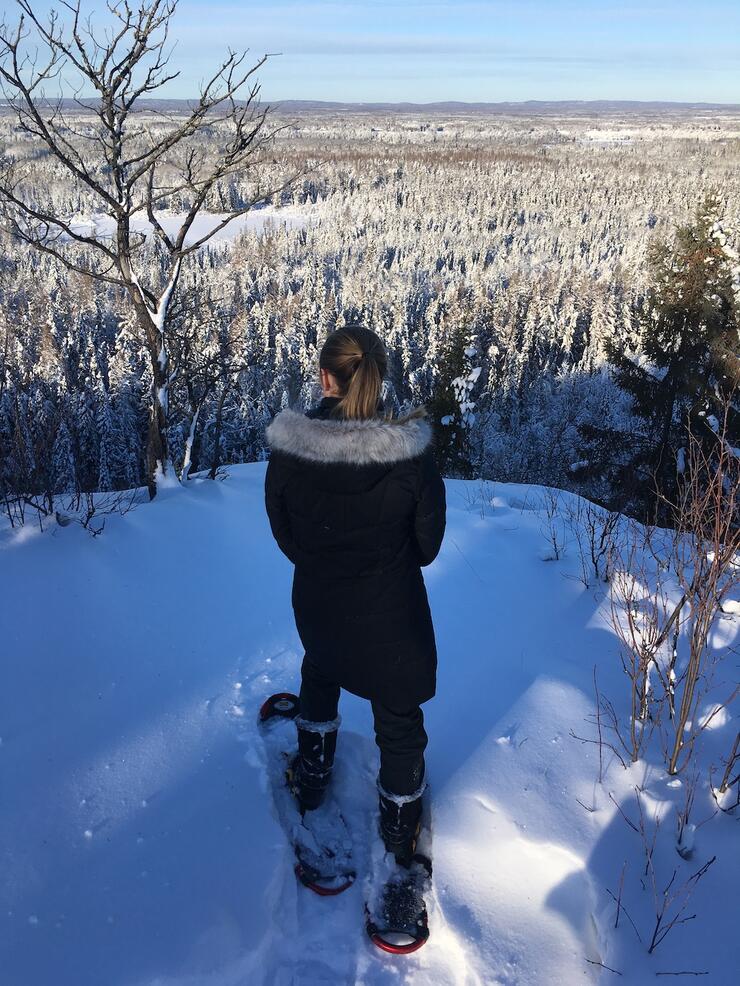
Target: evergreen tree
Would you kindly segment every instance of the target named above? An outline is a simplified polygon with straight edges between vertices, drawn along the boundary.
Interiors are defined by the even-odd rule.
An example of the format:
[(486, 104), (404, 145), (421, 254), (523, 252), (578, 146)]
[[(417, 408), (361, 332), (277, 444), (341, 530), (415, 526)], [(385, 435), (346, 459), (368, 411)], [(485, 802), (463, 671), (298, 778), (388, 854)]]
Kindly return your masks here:
[[(739, 321), (733, 281), (732, 253), (722, 241), (721, 205), (715, 193), (708, 193), (697, 208), (693, 222), (677, 228), (673, 243), (659, 241), (650, 245), (647, 264), (652, 282), (642, 307), (638, 311), (638, 335), (631, 352), (622, 341), (610, 340), (605, 348), (618, 384), (630, 395), (640, 431), (607, 430), (596, 426), (582, 429), (591, 449), (583, 456), (599, 469), (610, 471), (616, 491), (621, 494), (620, 506), (631, 505), (654, 517), (656, 487), (670, 497), (675, 492), (688, 425), (710, 444), (717, 439), (710, 425), (725, 397), (732, 392), (740, 380), (737, 351)], [(737, 436), (739, 421), (736, 410), (730, 423), (733, 435)]]
[(57, 430), (53, 445), (51, 461), (50, 492), (57, 494), (64, 494), (73, 493), (76, 488), (75, 464), (72, 440), (66, 422), (62, 419)]
[(115, 442), (116, 430), (107, 393), (102, 389), (99, 397), (96, 415), (96, 423), (100, 438), (97, 468), (97, 484), (96, 489), (100, 491), (112, 491), (115, 487), (111, 471), (112, 450)]
[(473, 367), (472, 362), (478, 353), (471, 336), (463, 327), (456, 327), (451, 333), (441, 355), (432, 398), (428, 404), (436, 434), (436, 446), (439, 466), (444, 475), (461, 478), (472, 478), (474, 470), (471, 460), (470, 429), (474, 421), (474, 402), (470, 400), (471, 391), (480, 373), (480, 367)]

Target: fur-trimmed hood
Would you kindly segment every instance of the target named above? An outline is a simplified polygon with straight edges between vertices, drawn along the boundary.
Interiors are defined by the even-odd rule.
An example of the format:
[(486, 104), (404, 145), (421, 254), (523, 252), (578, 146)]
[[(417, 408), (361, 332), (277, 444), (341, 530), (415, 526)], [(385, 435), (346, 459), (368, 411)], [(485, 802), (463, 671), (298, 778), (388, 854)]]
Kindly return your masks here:
[(279, 412), (267, 427), (265, 433), (271, 448), (309, 461), (321, 463), (344, 463), (358, 465), (389, 463), (410, 459), (422, 453), (432, 440), (432, 427), (426, 416), (426, 409), (422, 406), (399, 418), (387, 420), (382, 418), (362, 419), (309, 418), (303, 413), (287, 408)]

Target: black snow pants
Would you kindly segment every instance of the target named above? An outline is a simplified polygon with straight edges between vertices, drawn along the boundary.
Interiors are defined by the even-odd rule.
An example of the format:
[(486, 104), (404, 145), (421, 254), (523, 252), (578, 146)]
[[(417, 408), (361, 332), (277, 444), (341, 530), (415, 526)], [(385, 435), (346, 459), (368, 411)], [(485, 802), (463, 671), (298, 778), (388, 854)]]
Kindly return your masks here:
[[(377, 744), (380, 751), (380, 764), (379, 783), (386, 792), (401, 796), (415, 794), (422, 785), (425, 771), (424, 753), (428, 740), (424, 727), (422, 710), (419, 706), (405, 707), (401, 705), (392, 707), (371, 700)], [(337, 717), (340, 686), (323, 675), (306, 654), (302, 664), (302, 680), (300, 694), (300, 717), (306, 721), (320, 723), (329, 722)]]

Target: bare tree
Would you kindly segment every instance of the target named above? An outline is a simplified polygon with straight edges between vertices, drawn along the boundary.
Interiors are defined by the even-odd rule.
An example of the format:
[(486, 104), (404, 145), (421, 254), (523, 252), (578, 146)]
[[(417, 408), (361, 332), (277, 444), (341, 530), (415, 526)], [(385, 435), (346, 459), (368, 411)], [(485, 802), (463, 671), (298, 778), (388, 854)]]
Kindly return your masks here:
[[(6, 227), (17, 238), (52, 256), (71, 269), (124, 289), (130, 299), (151, 369), (151, 395), (147, 461), (150, 495), (155, 496), (158, 483), (176, 479), (167, 442), (168, 406), (171, 382), (169, 318), (184, 260), (237, 217), (291, 185), (306, 169), (301, 167), (264, 185), (263, 172), (275, 173), (269, 146), (282, 127), (267, 128), (268, 107), (260, 107), (255, 74), (270, 54), (248, 67), (245, 54), (230, 50), (183, 115), (166, 115), (141, 104), (180, 74), (169, 70), (168, 34), (178, 0), (141, 0), (133, 7), (128, 0), (107, 0), (111, 24), (94, 28), (90, 16), (83, 18), (80, 0), (63, 0), (44, 20), (28, 0), (17, 0), (21, 13), (17, 25), (0, 24), (0, 86), (17, 119), (19, 130), (48, 149), (83, 197), (113, 219), (112, 236), (90, 231), (61, 216), (20, 160), (6, 157), (0, 166), (0, 195)], [(226, 179), (246, 173), (250, 181), (250, 198), (222, 214), (217, 224), (200, 236), (192, 229), (197, 216), (221, 190)], [(189, 205), (176, 232), (167, 232), (156, 214), (173, 195), (185, 196)], [(152, 228), (158, 255), (145, 273), (139, 263), (146, 235), (132, 230), (132, 220), (145, 216)], [(46, 96), (49, 85), (59, 90), (53, 101)], [(85, 113), (93, 125), (82, 125), (79, 113)]]
[(201, 414), (208, 401), (217, 393), (213, 464), (210, 473), (213, 479), (220, 461), (220, 436), (224, 403), (241, 373), (249, 369), (249, 362), (239, 356), (239, 339), (244, 330), (237, 320), (230, 320), (216, 299), (210, 298), (207, 312), (200, 312), (192, 307), (173, 332), (172, 373), (173, 384), (181, 386), (185, 396), (180, 402), (181, 407), (186, 408), (187, 432), (180, 462), (176, 464), (180, 480), (187, 480), (198, 459), (196, 438)]

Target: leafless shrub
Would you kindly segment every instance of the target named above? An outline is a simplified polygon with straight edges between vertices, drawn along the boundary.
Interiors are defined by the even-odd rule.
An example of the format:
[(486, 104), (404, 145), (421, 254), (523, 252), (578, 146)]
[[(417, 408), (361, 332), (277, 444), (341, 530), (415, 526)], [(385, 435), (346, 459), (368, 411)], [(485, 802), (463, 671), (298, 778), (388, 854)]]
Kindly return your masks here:
[(599, 754), (599, 767), (598, 782), (602, 784), (604, 772), (603, 754), (605, 749), (610, 749), (625, 769), (627, 765), (618, 747), (604, 737), (604, 731), (609, 730), (615, 737), (620, 747), (630, 753), (629, 747), (623, 738), (618, 718), (612, 704), (599, 691), (595, 665), (593, 673), (595, 697), (595, 714), (586, 717), (586, 721), (596, 726), (597, 732), (596, 738), (578, 736), (572, 728), (570, 732), (571, 737), (583, 743), (593, 743), (598, 746)]
[[(668, 774), (677, 775), (690, 761), (698, 738), (719, 712), (733, 701), (740, 689), (736, 687), (706, 715), (700, 711), (715, 683), (715, 671), (725, 655), (707, 647), (713, 624), (722, 610), (722, 601), (739, 580), (740, 568), (737, 561), (740, 534), (737, 522), (738, 463), (721, 430), (715, 451), (709, 454), (695, 435), (688, 434), (685, 471), (675, 503), (670, 503), (675, 526), (668, 532), (631, 522), (621, 543), (613, 542), (613, 571), (610, 590), (611, 624), (619, 640), (622, 666), (629, 683), (630, 709), (627, 749), (632, 761), (638, 760), (645, 748), (645, 724), (658, 725)], [(687, 654), (684, 663), (679, 663), (679, 640), (685, 636)]]
[(494, 502), (495, 484), (488, 479), (480, 478), (475, 488), (470, 484), (466, 484), (459, 493), (465, 504), (468, 510), (476, 510), (480, 513), (481, 519), (485, 519), (487, 508), (490, 512), (494, 507)]
[[(645, 861), (643, 876), (648, 880), (641, 879), (642, 886), (651, 890), (655, 912), (655, 918), (647, 951), (651, 955), (672, 930), (694, 919), (696, 914), (683, 916), (692, 894), (698, 882), (716, 860), (715, 855), (680, 884), (675, 883), (679, 871), (675, 868), (667, 882), (662, 883), (657, 874), (655, 860), (655, 851), (661, 820), (657, 812), (653, 815), (651, 827), (642, 800), (641, 789), (636, 786), (635, 790), (638, 813), (638, 823), (632, 821), (615, 800), (620, 813), (630, 827), (640, 835)], [(640, 942), (641, 937), (633, 921), (631, 922)], [(614, 901), (619, 899), (612, 894)]]
[(45, 495), (23, 495), (5, 489), (0, 498), (0, 516), (5, 516), (11, 528), (22, 527), (27, 521), (30, 514), (42, 530), (46, 519), (53, 515), (53, 510), (49, 505)]
[(0, 515), (6, 517), (11, 528), (18, 528), (32, 521), (43, 531), (47, 523), (56, 522), (61, 528), (77, 523), (93, 536), (97, 536), (103, 532), (107, 517), (113, 514), (124, 515), (142, 499), (144, 491), (135, 489), (107, 493), (98, 493), (78, 491), (66, 494), (24, 495), (5, 493), (0, 501)]
[(740, 579), (738, 552), (740, 548), (740, 530), (737, 513), (740, 488), (740, 462), (726, 440), (730, 402), (725, 405), (724, 421), (718, 425), (718, 441), (710, 453), (689, 428), (685, 471), (675, 503), (670, 503), (675, 523), (671, 564), (684, 599), (688, 656), (685, 668), (673, 683), (677, 699), (670, 703), (672, 733), (667, 739), (667, 765), (669, 774), (679, 773), (690, 759), (697, 739), (720, 709), (730, 704), (738, 693), (738, 686), (707, 716), (700, 716), (700, 708), (714, 682), (716, 671), (725, 654), (707, 647), (711, 631), (722, 607), (722, 602)]
[(659, 890), (654, 867), (651, 860), (649, 864), (650, 883), (656, 910), (656, 920), (648, 950), (651, 954), (673, 929), (696, 918), (696, 913), (682, 917), (692, 894), (698, 882), (716, 860), (714, 856), (682, 883), (674, 888), (674, 882), (678, 872), (675, 868), (665, 887)]
[(684, 785), (684, 803), (677, 811), (677, 832), (676, 849), (679, 855), (685, 859), (692, 858), (694, 851), (694, 840), (696, 831), (717, 814), (717, 809), (697, 824), (691, 821), (694, 808), (696, 792), (698, 786), (699, 772), (695, 764), (693, 769), (687, 776)]
[[(725, 763), (725, 767), (719, 787), (715, 789), (712, 781), (713, 767), (709, 770), (710, 789), (719, 809), (725, 812), (732, 812), (740, 803), (740, 731), (735, 737), (730, 754)], [(731, 797), (726, 797), (735, 787), (735, 799), (733, 803)]]
[(480, 479), (480, 491), (479, 502), (481, 519), (485, 519), (486, 513), (486, 507), (493, 511), (495, 506), (495, 484), (488, 480)]
[(540, 530), (550, 545), (552, 550), (545, 560), (560, 560), (565, 551), (567, 543), (561, 518), (561, 491), (547, 486), (540, 496), (540, 505), (541, 513)]
[(133, 508), (142, 495), (140, 490), (129, 490), (127, 491), (103, 494), (86, 493), (81, 496), (80, 508), (75, 520), (94, 537), (102, 533), (105, 527), (107, 517), (113, 514), (123, 515)]
[(572, 533), (578, 548), (581, 570), (580, 579), (586, 587), (590, 587), (592, 581), (609, 582), (612, 572), (614, 551), (619, 529), (620, 514), (614, 511), (610, 511), (588, 500), (581, 498), (576, 498), (565, 507), (564, 515), (566, 523)]
[[(689, 431), (684, 466), (674, 503), (662, 498), (670, 509), (673, 525), (668, 531), (632, 523), (620, 543), (613, 542), (613, 570), (610, 589), (611, 622), (620, 644), (622, 666), (629, 683), (629, 729), (624, 729), (612, 703), (596, 691), (596, 721), (601, 745), (605, 721), (634, 763), (644, 754), (649, 736), (657, 730), (668, 775), (685, 772), (683, 803), (677, 807), (676, 851), (685, 861), (693, 856), (695, 832), (717, 814), (717, 809), (698, 823), (694, 819), (698, 784), (697, 741), (719, 713), (735, 699), (739, 687), (730, 688), (723, 701), (705, 705), (715, 687), (716, 672), (726, 653), (709, 648), (710, 634), (729, 592), (737, 585), (739, 574), (738, 484), (740, 463), (727, 438), (728, 400), (723, 423), (716, 422), (716, 443), (710, 449)], [(711, 858), (680, 883), (677, 868), (663, 881), (656, 871), (655, 849), (661, 822), (657, 812), (649, 825), (640, 788), (635, 788), (639, 818), (635, 823), (610, 794), (623, 819), (641, 838), (645, 863), (642, 886), (651, 891), (656, 915), (647, 947), (651, 954), (673, 930), (697, 917), (686, 912), (694, 888), (717, 858)], [(723, 796), (739, 781), (740, 738), (736, 736), (718, 790), (710, 786), (719, 810), (734, 810), (740, 798), (728, 809)], [(705, 975), (700, 971), (661, 972), (661, 975)], [(621, 887), (617, 902), (617, 919), (623, 909)]]
[[(629, 682), (630, 716), (624, 745), (633, 763), (639, 759), (648, 735), (660, 717), (660, 707), (664, 697), (672, 694), (675, 648), (662, 667), (659, 655), (673, 632), (678, 632), (684, 600), (673, 602), (668, 581), (658, 565), (654, 574), (649, 570), (646, 557), (654, 553), (653, 532), (632, 521), (621, 543), (616, 547), (613, 559), (614, 569), (610, 585), (610, 622), (620, 643), (620, 654), (623, 670)], [(653, 688), (651, 674), (659, 678), (663, 686), (657, 695)]]

